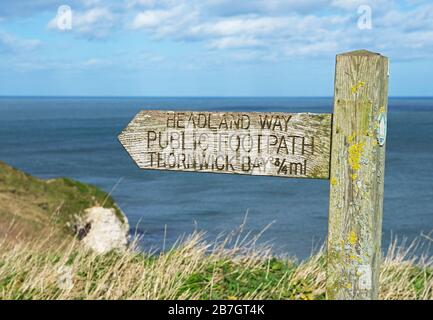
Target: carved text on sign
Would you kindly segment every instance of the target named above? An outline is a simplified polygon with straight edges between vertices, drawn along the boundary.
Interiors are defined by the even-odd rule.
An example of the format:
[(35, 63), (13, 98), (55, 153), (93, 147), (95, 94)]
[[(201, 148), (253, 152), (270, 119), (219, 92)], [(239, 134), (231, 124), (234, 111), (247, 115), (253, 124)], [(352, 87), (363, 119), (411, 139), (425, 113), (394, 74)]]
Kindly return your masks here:
[(149, 169), (213, 172), (292, 177), (328, 178), (331, 128), (331, 114), (249, 113), (220, 112), (141, 111), (122, 133), (119, 138), (122, 143), (140, 168)]

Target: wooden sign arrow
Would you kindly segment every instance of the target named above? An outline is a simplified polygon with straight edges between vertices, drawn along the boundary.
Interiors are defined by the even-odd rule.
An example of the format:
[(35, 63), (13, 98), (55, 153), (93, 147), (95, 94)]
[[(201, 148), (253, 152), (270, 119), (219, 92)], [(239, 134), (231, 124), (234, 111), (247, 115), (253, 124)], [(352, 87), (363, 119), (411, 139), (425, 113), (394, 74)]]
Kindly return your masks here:
[(139, 113), (119, 136), (119, 140), (140, 168), (147, 169), (238, 174), (269, 176), (329, 179), (331, 127), (332, 114), (294, 113), (259, 113), (213, 112), (163, 111), (145, 110)]

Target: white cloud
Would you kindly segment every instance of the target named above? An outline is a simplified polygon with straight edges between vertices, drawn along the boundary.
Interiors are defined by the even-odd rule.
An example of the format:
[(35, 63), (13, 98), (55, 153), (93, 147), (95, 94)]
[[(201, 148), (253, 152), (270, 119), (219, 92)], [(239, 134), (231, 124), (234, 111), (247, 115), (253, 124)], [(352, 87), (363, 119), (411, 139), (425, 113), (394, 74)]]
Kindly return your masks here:
[(231, 16), (247, 14), (270, 15), (282, 15), (298, 13), (306, 14), (319, 11), (330, 4), (331, 0), (311, 0), (307, 1), (293, 0), (259, 0), (237, 1), (235, 5), (232, 0), (209, 0), (207, 1), (200, 1), (203, 10), (210, 13), (214, 12), (218, 15), (225, 16)]
[[(72, 10), (72, 27), (71, 31), (90, 38), (104, 38), (110, 35), (112, 30), (115, 26), (116, 22), (116, 16), (109, 8), (103, 7), (95, 7), (82, 11), (76, 11)], [(48, 24), (48, 28), (52, 30), (59, 30), (57, 26), (57, 15)]]
[(373, 10), (378, 11), (385, 11), (389, 10), (395, 6), (396, 1), (390, 0), (333, 0), (330, 5), (336, 8), (344, 9), (345, 10), (355, 12), (361, 6), (365, 5), (370, 6)]
[(0, 31), (0, 51), (8, 53), (20, 53), (29, 51), (33, 50), (41, 45), (41, 41), (37, 39), (23, 39), (16, 36), (12, 34)]
[[(89, 39), (107, 38), (116, 31), (140, 33), (153, 39), (160, 39), (187, 43), (193, 41), (202, 45), (203, 52), (222, 52), (236, 61), (256, 59), (266, 61), (274, 61), (295, 56), (309, 57), (330, 56), (338, 52), (362, 48), (377, 50), (401, 59), (413, 57), (433, 57), (433, 6), (429, 0), (406, 0), (402, 1), (386, 0), (254, 0), (244, 1), (222, 0), (125, 0), (121, 1), (83, 0), (73, 0), (73, 13), (72, 32)], [(371, 5), (373, 12), (373, 30), (361, 30), (357, 28), (358, 14), (357, 10), (360, 5)], [(49, 29), (56, 29), (55, 17), (48, 24)]]
[(103, 1), (101, 0), (81, 0), (81, 2), (82, 2), (84, 6), (89, 7), (95, 6), (98, 5), (102, 5)]
[[(133, 24), (135, 28), (142, 29), (158, 38), (166, 38), (174, 40), (191, 41), (202, 41), (207, 48), (219, 50), (231, 50), (253, 48), (275, 52), (281, 57), (289, 56), (285, 47), (288, 42), (293, 47), (292, 52), (298, 52), (303, 55), (317, 55), (321, 49), (323, 53), (329, 53), (323, 48), (336, 48), (336, 30), (341, 29), (351, 18), (337, 15), (327, 16), (321, 16), (292, 14), (284, 16), (262, 16), (254, 14), (224, 17), (213, 17), (205, 20), (198, 11), (189, 11), (189, 15), (183, 15), (184, 9), (180, 11), (177, 7), (171, 10), (149, 10), (141, 13), (135, 17)], [(269, 51), (266, 55), (261, 52), (256, 54), (248, 53), (248, 59), (254, 56), (264, 60), (269, 60)], [(245, 57), (245, 51), (231, 55)]]
[(225, 37), (217, 39), (210, 41), (209, 46), (209, 48), (218, 49), (240, 48), (255, 47), (259, 47), (264, 45), (263, 41), (258, 40), (252, 37), (246, 37), (240, 36), (242, 37)]
[(111, 65), (111, 61), (106, 59), (96, 58), (92, 58), (88, 59), (79, 63), (79, 67), (80, 66), (84, 68), (96, 68), (103, 67)]
[(116, 68), (120, 68), (123, 70), (145, 70), (151, 68), (158, 68), (166, 59), (162, 56), (148, 51), (142, 52), (128, 52), (130, 51), (119, 54), (115, 54), (108, 57), (92, 57), (81, 59), (47, 58), (34, 55), (29, 55), (24, 59), (21, 58), (15, 59), (16, 57), (11, 54), (12, 64), (15, 70), (21, 72), (29, 72), (37, 70), (66, 70), (69, 72), (78, 73), (83, 72), (103, 70)]
[(111, 22), (114, 20), (113, 14), (106, 8), (93, 8), (82, 13), (78, 13), (74, 14), (73, 19), (74, 26), (79, 27), (91, 25), (94, 25), (102, 21)]
[[(413, 2), (411, 10), (401, 8), (394, 0), (315, 0), (306, 2), (289, 0), (245, 1), (236, 2), (225, 0), (191, 1), (175, 0), (167, 0), (159, 2), (148, 0), (137, 0), (133, 3), (142, 11), (135, 15), (131, 25), (136, 30), (142, 30), (153, 37), (181, 41), (201, 41), (206, 48), (214, 50), (228, 50), (245, 57), (245, 51), (235, 52), (240, 49), (250, 49), (248, 56), (264, 60), (296, 56), (328, 56), (339, 52), (362, 48), (377, 50), (394, 55), (398, 58), (423, 55), (428, 57), (433, 55), (431, 31), (433, 33), (433, 6), (424, 1)], [(359, 16), (357, 10), (360, 5), (371, 5), (373, 12), (373, 30), (361, 30), (356, 26)], [(251, 54), (255, 49), (257, 54)]]
[(129, 8), (137, 6), (150, 7), (154, 7), (158, 4), (158, 0), (126, 0), (126, 4), (127, 8)]
[(378, 20), (377, 25), (378, 27), (389, 28), (401, 29), (406, 31), (410, 31), (424, 29), (433, 29), (433, 4), (421, 6), (413, 10), (404, 12), (396, 10), (391, 10), (387, 12)]
[(154, 28), (162, 25), (167, 22), (171, 19), (177, 17), (182, 12), (177, 7), (172, 10), (150, 10), (141, 12), (136, 15), (132, 23), (132, 29), (147, 28)]
[(315, 56), (327, 54), (333, 55), (337, 53), (339, 49), (339, 45), (337, 41), (321, 41), (323, 42), (318, 42), (306, 44), (295, 46), (286, 46), (284, 50), (284, 54), (286, 57), (307, 56)]
[(266, 35), (286, 27), (291, 23), (286, 18), (262, 17), (258, 17), (254, 16), (252, 17), (241, 17), (222, 19), (213, 23), (207, 23), (191, 27), (190, 32), (193, 34), (204, 34), (218, 36), (230, 36), (242, 34), (255, 35)]

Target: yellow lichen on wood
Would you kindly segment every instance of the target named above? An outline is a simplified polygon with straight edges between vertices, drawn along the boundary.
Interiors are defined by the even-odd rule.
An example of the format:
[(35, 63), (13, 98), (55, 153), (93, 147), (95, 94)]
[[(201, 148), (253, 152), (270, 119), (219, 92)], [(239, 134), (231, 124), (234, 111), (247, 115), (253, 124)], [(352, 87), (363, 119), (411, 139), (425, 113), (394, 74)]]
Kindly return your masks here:
[(351, 87), (352, 94), (353, 93), (358, 93), (358, 90), (364, 86), (365, 86), (366, 83), (363, 81), (358, 81), (355, 85)]
[(360, 142), (352, 145), (348, 147), (349, 157), (349, 163), (350, 167), (354, 170), (359, 170), (360, 168), (360, 161), (362, 153), (364, 149), (365, 143)]
[(349, 143), (352, 143), (354, 140), (356, 136), (357, 135), (353, 134), (349, 136), (348, 135), (348, 139), (347, 137)]
[(353, 246), (354, 245), (357, 243), (358, 237), (355, 231), (351, 231), (349, 234), (348, 239), (349, 244)]
[(330, 180), (330, 184), (334, 186), (338, 185), (337, 184), (337, 179), (334, 177), (333, 176)]

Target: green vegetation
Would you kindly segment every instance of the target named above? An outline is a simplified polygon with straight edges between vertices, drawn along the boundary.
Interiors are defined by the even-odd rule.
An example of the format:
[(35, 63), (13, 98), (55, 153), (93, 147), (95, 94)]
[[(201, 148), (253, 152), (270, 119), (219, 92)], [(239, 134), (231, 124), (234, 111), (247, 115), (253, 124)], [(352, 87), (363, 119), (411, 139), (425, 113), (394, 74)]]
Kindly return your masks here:
[[(251, 243), (238, 248), (226, 249), (224, 243), (212, 246), (204, 241), (201, 234), (193, 234), (185, 241), (168, 252), (157, 255), (148, 255), (136, 250), (132, 246), (124, 252), (113, 252), (103, 255), (97, 255), (83, 248), (78, 241), (67, 241), (57, 246), (47, 246), (51, 239), (35, 241), (22, 241), (11, 243), (0, 240), (0, 299), (306, 299), (325, 299), (325, 255), (321, 252), (300, 263), (273, 257), (268, 249), (257, 249), (257, 245)], [(433, 299), (433, 265), (431, 261), (418, 262), (407, 257), (408, 252), (403, 251), (395, 245), (385, 258), (382, 265), (380, 285), (380, 299)]]
[(118, 218), (123, 222), (123, 215), (116, 206), (113, 200), (108, 194), (94, 186), (86, 184), (67, 178), (62, 178), (46, 180), (42, 180), (15, 169), (0, 161), (0, 234), (10, 227), (9, 226), (14, 220), (15, 229), (19, 229), (21, 234), (29, 236), (36, 235), (48, 226), (54, 225), (62, 228), (56, 228), (65, 234), (70, 234), (72, 230), (66, 226), (74, 222), (77, 216), (81, 216), (86, 208), (96, 205), (103, 206), (109, 208), (115, 208)]

